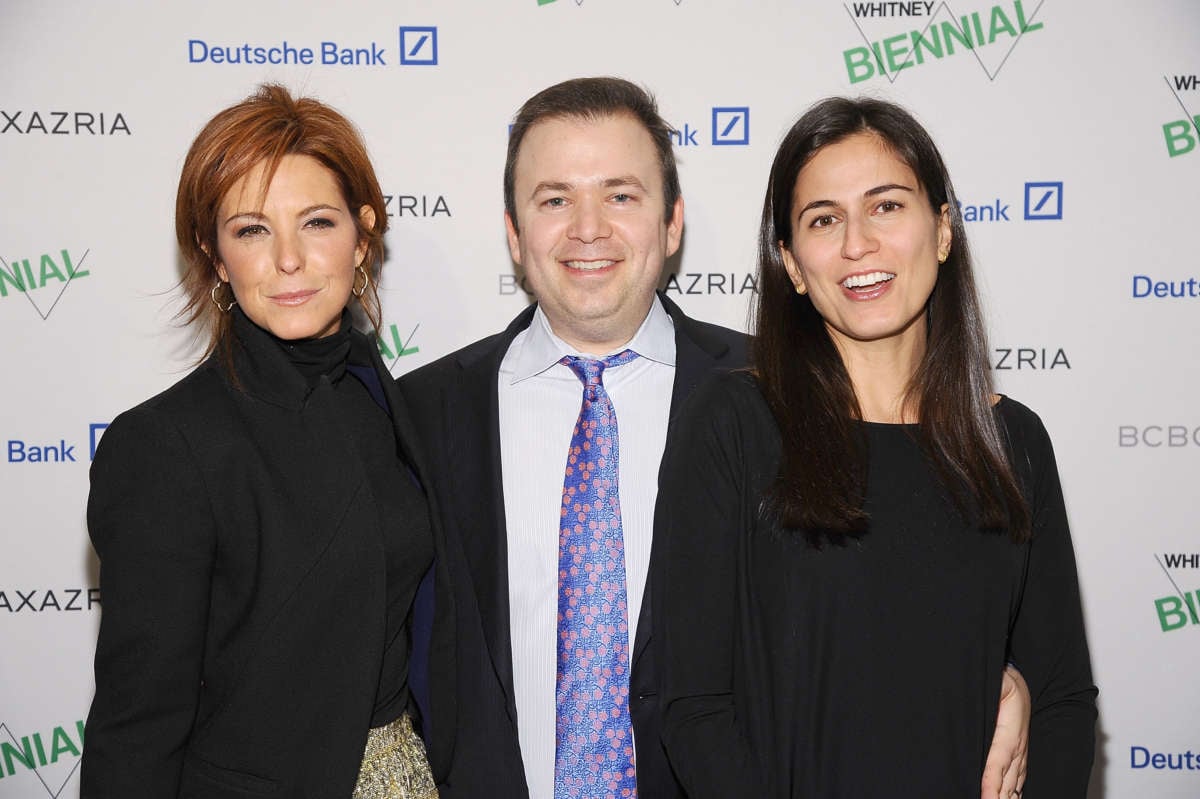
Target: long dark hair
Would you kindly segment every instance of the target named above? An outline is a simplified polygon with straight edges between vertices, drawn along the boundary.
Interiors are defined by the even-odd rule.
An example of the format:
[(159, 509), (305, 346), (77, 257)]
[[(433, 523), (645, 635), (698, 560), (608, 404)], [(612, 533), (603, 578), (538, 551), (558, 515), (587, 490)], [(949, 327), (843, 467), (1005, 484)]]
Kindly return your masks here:
[(813, 542), (865, 530), (868, 520), (864, 508), (866, 456), (860, 408), (850, 377), (823, 320), (808, 295), (796, 294), (779, 249), (792, 246), (793, 190), (800, 170), (820, 149), (863, 131), (877, 135), (920, 180), (935, 215), (948, 203), (953, 244), (926, 306), (927, 348), (911, 379), (903, 404), (920, 408), (918, 439), (959, 508), (987, 529), (1007, 529), (1016, 541), (1029, 537), (1029, 511), (1008, 458), (1004, 438), (992, 409), (992, 385), (985, 331), (961, 214), (947, 169), (932, 139), (911, 114), (895, 104), (875, 99), (828, 98), (812, 106), (789, 130), (775, 155), (766, 192), (759, 234), (759, 288), (752, 350), (758, 383), (782, 432), (781, 469), (766, 499), (767, 508), (785, 528), (802, 532)]

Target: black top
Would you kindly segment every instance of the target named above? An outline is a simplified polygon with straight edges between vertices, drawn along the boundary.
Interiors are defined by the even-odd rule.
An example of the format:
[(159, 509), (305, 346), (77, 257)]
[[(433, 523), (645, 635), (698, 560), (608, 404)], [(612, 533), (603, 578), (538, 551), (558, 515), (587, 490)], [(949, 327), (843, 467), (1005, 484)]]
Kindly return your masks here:
[(1017, 471), (1033, 513), (1033, 543), (1015, 545), (1006, 534), (981, 532), (966, 521), (943, 490), (908, 425), (864, 424), (869, 460), (866, 506), (871, 522), (865, 535), (817, 548), (770, 523), (760, 509), (762, 496), (778, 472), (781, 445), (777, 426), (752, 377), (736, 373), (698, 390), (676, 423), (691, 434), (677, 437), (664, 458), (655, 535), (656, 624), (663, 667), (664, 738), (671, 760), (691, 798), (742, 796), (787, 797), (963, 797), (977, 795), (992, 732), (1006, 658), (1018, 664), (1034, 698), (1026, 799), (1084, 797), (1093, 756), (1096, 689), (1092, 682), (1069, 532), (1051, 442), (1035, 413), (1003, 397), (995, 411), (1010, 441)]
[[(92, 462), (87, 526), (100, 561), (100, 585), (104, 600), (95, 659), (96, 691), (87, 722), (79, 792), (83, 799), (270, 796), (312, 799), (351, 795), (371, 725), (404, 703), (406, 596), (430, 562), (430, 537), (439, 552), (443, 541), (435, 520), (432, 537), (406, 496), (411, 477), (395, 460), (399, 453), (420, 479), (425, 474), (406, 407), (369, 339), (351, 329), (344, 371), (319, 367), (314, 381), (274, 338), (235, 312), (228, 365), (214, 356), (178, 383), (112, 420)], [(436, 628), (429, 652), (432, 679), (455, 668), (451, 624)], [(445, 732), (454, 732), (454, 697), (444, 693), (435, 713)], [(434, 728), (431, 749), (450, 752), (454, 738)], [(436, 610), (451, 619), (454, 601), (439, 587)], [(375, 393), (363, 381), (353, 353), (364, 356)]]
[[(344, 312), (339, 332), (314, 340), (284, 341), (272, 336), (313, 388), (324, 378), (332, 384), (335, 405), (352, 435), (354, 445), (364, 467), (385, 531), (382, 541), (387, 579), (386, 641), (372, 728), (391, 722), (408, 708), (409, 613), (419, 581), (429, 567), (433, 552), (428, 509), (423, 494), (397, 444), (378, 375), (372, 366), (366, 337), (350, 337), (351, 324), (349, 311)], [(238, 309), (236, 326), (243, 329), (250, 323)]]

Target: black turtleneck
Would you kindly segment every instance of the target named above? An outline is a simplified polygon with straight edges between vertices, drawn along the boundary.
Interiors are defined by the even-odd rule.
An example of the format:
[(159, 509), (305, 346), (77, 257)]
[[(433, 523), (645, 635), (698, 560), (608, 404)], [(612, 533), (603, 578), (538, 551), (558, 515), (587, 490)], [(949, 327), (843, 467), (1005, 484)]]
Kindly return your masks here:
[(337, 383), (345, 372), (347, 360), (351, 350), (351, 325), (349, 312), (344, 310), (338, 331), (323, 338), (288, 341), (271, 336), (283, 349), (291, 362), (306, 379), (310, 389), (316, 386), (322, 376), (327, 375), (332, 383)]
[[(409, 613), (418, 584), (431, 563), (433, 553), (432, 536), (425, 497), (399, 450), (382, 384), (390, 375), (379, 375), (370, 353), (371, 340), (353, 329), (349, 312), (344, 310), (338, 331), (324, 338), (287, 341), (263, 331), (279, 345), (313, 392), (327, 382), (332, 390), (343, 423), (354, 444), (368, 478), (370, 491), (363, 493), (377, 508), (387, 575), (387, 614), (385, 651), (371, 727), (380, 726), (396, 719), (409, 705), (408, 681), (409, 643), (407, 631)], [(243, 316), (239, 322), (253, 324)]]

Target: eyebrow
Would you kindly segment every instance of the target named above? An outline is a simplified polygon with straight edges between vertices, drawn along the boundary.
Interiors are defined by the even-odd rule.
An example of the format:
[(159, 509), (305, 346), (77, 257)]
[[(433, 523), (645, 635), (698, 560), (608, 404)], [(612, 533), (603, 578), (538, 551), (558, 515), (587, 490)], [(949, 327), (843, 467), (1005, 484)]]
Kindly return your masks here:
[(544, 181), (537, 184), (533, 189), (530, 195), (531, 197), (544, 192), (565, 192), (570, 190), (573, 186), (569, 183), (556, 181)]
[[(607, 189), (627, 186), (631, 186), (646, 191), (645, 186), (641, 180), (633, 175), (625, 175), (606, 179), (601, 182), (602, 187)], [(535, 186), (530, 196), (535, 196), (543, 192), (566, 192), (575, 188), (575, 184), (559, 181), (542, 181)]]
[[(900, 190), (912, 193), (915, 191), (912, 187), (894, 183), (881, 185), (868, 190), (862, 195), (865, 197), (872, 197), (893, 190)], [(831, 200), (815, 200), (805, 205), (800, 211), (798, 216), (802, 216), (805, 213), (816, 208), (833, 207), (837, 207), (839, 204)]]
[(603, 183), (604, 188), (612, 188), (624, 186), (631, 186), (645, 191), (646, 189), (644, 185), (640, 179), (633, 175), (626, 175), (607, 179)]
[[(297, 215), (297, 218), (306, 216), (312, 213), (320, 211), (332, 211), (336, 213), (342, 213), (339, 208), (327, 204), (319, 203), (302, 209)], [(227, 224), (232, 221), (243, 217), (253, 219), (264, 219), (265, 215), (258, 211), (239, 211), (229, 216), (222, 224)]]

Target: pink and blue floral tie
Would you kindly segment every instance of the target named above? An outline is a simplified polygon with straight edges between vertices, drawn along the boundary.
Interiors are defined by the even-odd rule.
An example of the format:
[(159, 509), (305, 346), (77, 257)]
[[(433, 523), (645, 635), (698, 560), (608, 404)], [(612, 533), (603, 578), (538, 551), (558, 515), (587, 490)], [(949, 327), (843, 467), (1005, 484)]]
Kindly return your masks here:
[(565, 471), (560, 522), (557, 666), (556, 700), (557, 704), (555, 799), (631, 799), (637, 795), (629, 701), (629, 632), (624, 547), (618, 490), (618, 432), (615, 411), (601, 379), (605, 368), (624, 365), (638, 356), (629, 349), (602, 360), (568, 356), (560, 362), (572, 369), (584, 384), (582, 407), (572, 435)]

